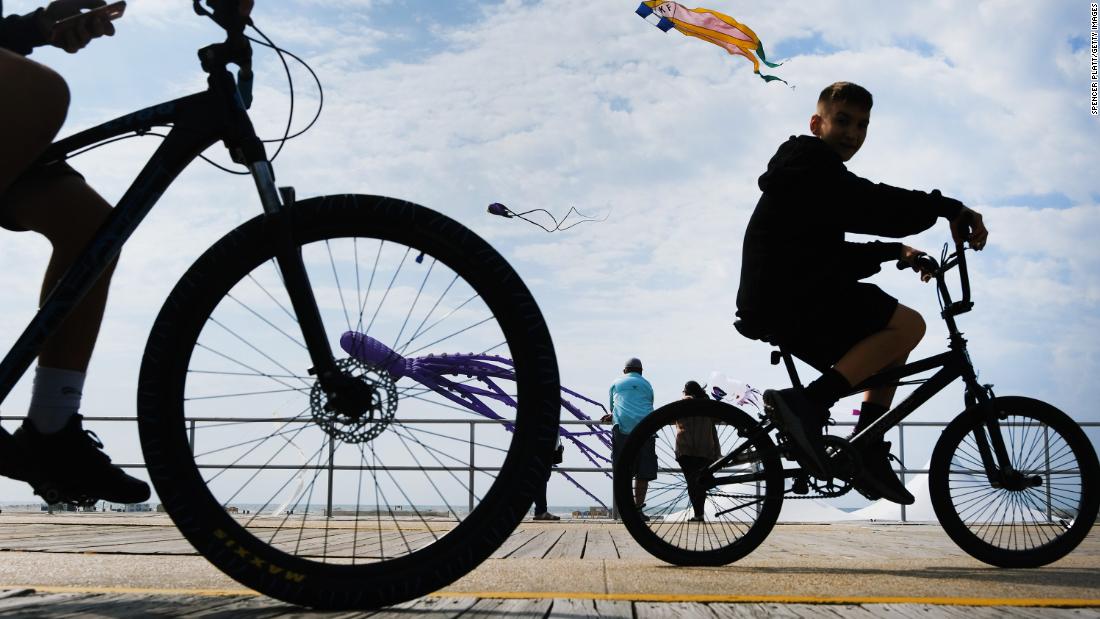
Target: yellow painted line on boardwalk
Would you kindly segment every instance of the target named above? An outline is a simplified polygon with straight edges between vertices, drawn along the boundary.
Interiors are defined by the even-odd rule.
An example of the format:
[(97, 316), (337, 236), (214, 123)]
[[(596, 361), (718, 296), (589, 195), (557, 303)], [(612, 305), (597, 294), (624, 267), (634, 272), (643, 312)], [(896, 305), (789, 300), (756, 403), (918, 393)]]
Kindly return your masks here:
[(857, 605), (874, 604), (917, 604), (963, 606), (1063, 607), (1100, 607), (1100, 599), (1076, 598), (1008, 598), (860, 596), (831, 597), (827, 596), (674, 594), (565, 592), (466, 592), (440, 591), (429, 595), (436, 597), (470, 597), (490, 599), (569, 599), (667, 603), (682, 602), (707, 603), (756, 603), (801, 604)]
[(0, 585), (0, 589), (7, 590), (32, 589), (36, 592), (47, 593), (80, 593), (113, 594), (173, 595), (191, 595), (212, 597), (235, 596), (257, 596), (262, 595), (252, 590), (243, 588), (237, 589), (210, 589), (119, 587), (71, 586), (10, 585)]
[[(473, 592), (439, 591), (428, 596), (433, 597), (500, 599), (563, 599), (671, 603), (752, 603), (842, 605), (891, 604), (913, 604), (963, 606), (1050, 607), (1077, 608), (1085, 607), (1100, 608), (1100, 599), (1091, 598), (993, 598), (959, 597), (873, 596), (851, 596), (841, 597), (819, 596), (674, 594), (569, 592)], [(214, 589), (118, 587), (47, 586), (29, 585), (0, 585), (0, 589), (32, 589), (37, 592), (56, 593), (134, 594), (143, 595), (189, 595), (214, 597), (237, 596), (257, 596), (262, 595), (250, 589)]]

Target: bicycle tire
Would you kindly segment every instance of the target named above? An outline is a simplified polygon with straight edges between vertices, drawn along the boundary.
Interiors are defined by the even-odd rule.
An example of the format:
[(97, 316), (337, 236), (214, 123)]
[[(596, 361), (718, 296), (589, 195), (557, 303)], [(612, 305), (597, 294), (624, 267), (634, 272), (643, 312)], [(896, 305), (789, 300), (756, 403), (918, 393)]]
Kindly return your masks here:
[[(199, 414), (208, 403), (194, 388), (264, 379), (264, 372), (209, 372), (198, 365), (220, 361), (201, 338), (218, 337), (215, 323), (239, 319), (244, 327), (224, 337), (225, 347), (247, 339), (253, 347), (271, 347), (275, 352), (304, 350), (283, 342), (295, 333), (292, 326), (264, 338), (265, 322), (235, 307), (239, 303), (267, 321), (286, 320), (287, 305), (276, 300), (281, 282), (273, 261), (276, 245), (270, 219), (262, 215), (236, 228), (211, 247), (186, 272), (167, 299), (150, 333), (140, 372), (138, 406), (140, 438), (150, 476), (164, 508), (189, 542), (220, 570), (247, 587), (283, 601), (321, 609), (369, 609), (390, 605), (428, 594), (468, 573), (498, 548), (526, 514), (549, 469), (558, 425), (559, 380), (553, 345), (538, 306), (517, 274), (491, 246), (454, 220), (421, 206), (391, 198), (340, 194), (300, 201), (290, 210), (294, 242), (301, 250), (332, 341), (331, 323), (340, 323), (331, 279), (335, 279), (348, 327), (353, 327), (339, 278), (354, 269), (358, 294), (367, 277), (364, 271), (376, 243), (378, 252), (355, 328), (362, 329), (377, 271), (381, 290), (384, 258), (405, 252), (365, 332), (382, 334), (382, 324), (397, 326), (387, 303), (405, 293), (403, 272), (423, 275), (422, 294), (454, 277), (426, 316), (449, 310), (443, 320), (480, 311), (495, 320), (456, 334), (428, 352), (449, 352), (445, 344), (500, 337), (515, 366), (514, 417), (481, 430), (485, 443), (452, 432), (415, 430), (394, 412), (382, 427), (383, 413), (365, 422), (376, 435), (367, 441), (336, 422), (329, 423), (310, 398), (308, 411), (288, 419), (302, 428), (297, 435), (282, 430), (263, 439), (264, 423), (202, 422)], [(393, 408), (421, 418), (443, 411), (461, 422), (472, 413), (433, 403), (433, 393), (406, 385)], [(277, 390), (297, 407), (305, 393), (309, 356), (302, 352), (281, 380), (291, 388)], [(355, 497), (354, 522), (330, 498), (324, 510), (312, 500), (324, 467), (330, 496)], [(469, 463), (469, 488), (462, 476), (434, 470), (455, 465), (451, 445), (478, 451), (483, 460)], [(328, 463), (304, 457), (302, 434), (330, 449)], [(262, 435), (233, 466), (220, 463), (246, 448), (237, 445), (237, 434), (258, 432)], [(206, 444), (229, 447), (196, 452), (192, 444), (197, 426)], [(479, 306), (448, 296), (467, 284)], [(374, 504), (360, 501), (364, 479), (374, 483)], [(292, 450), (283, 446), (265, 464), (256, 451), (272, 452), (280, 441), (296, 443)], [(431, 511), (412, 492), (432, 500), (443, 499), (446, 509)], [(347, 371), (382, 382), (378, 367)], [(271, 488), (283, 477), (298, 484), (292, 492)], [(455, 493), (478, 503), (466, 514)], [(266, 414), (235, 403), (235, 415)], [(325, 258), (332, 263), (332, 278), (324, 284)], [(256, 504), (270, 492), (267, 503), (255, 510), (235, 506)], [(277, 397), (244, 394), (263, 405)], [(414, 335), (424, 343), (426, 317)], [(358, 468), (358, 487), (344, 483)], [(225, 500), (242, 477), (247, 485)], [(259, 497), (255, 503), (241, 502), (249, 491)], [(421, 310), (419, 293), (407, 312)], [(252, 284), (267, 286), (264, 294), (249, 291)], [(397, 466), (411, 454), (416, 466)], [(297, 543), (285, 540), (284, 529), (297, 536)], [(404, 338), (400, 332), (391, 347), (396, 351)], [(280, 468), (297, 451), (300, 460)], [(311, 473), (309, 497), (305, 498), (304, 484)], [(506, 415), (509, 407), (493, 401)]]
[(1081, 428), (1065, 413), (1046, 403), (1030, 398), (1011, 396), (994, 398), (993, 403), (1000, 416), (1001, 432), (1014, 469), (1041, 480), (1042, 485), (1013, 490), (991, 487), (982, 464), (974, 433), (979, 430), (988, 436), (982, 416), (972, 411), (964, 412), (947, 426), (933, 450), (929, 475), (929, 487), (932, 506), (944, 530), (959, 547), (974, 558), (995, 566), (1011, 568), (1030, 568), (1049, 564), (1067, 555), (1085, 538), (1096, 519), (1100, 495), (1100, 468), (1094, 448)]
[[(654, 557), (675, 565), (692, 566), (715, 566), (729, 564), (746, 556), (762, 543), (776, 523), (782, 506), (784, 491), (783, 467), (777, 449), (768, 435), (758, 431), (759, 423), (746, 413), (733, 406), (711, 400), (684, 399), (661, 407), (645, 418), (628, 434), (615, 468), (613, 484), (615, 501), (624, 525), (635, 541)], [(713, 488), (706, 493), (703, 522), (689, 521), (694, 516), (685, 475), (676, 459), (676, 435), (678, 421), (712, 419), (722, 454), (728, 454), (743, 446), (756, 452), (738, 465), (741, 469), (751, 468), (764, 474), (757, 484), (737, 484)], [(654, 437), (657, 456), (657, 479), (650, 482), (645, 508), (637, 509), (633, 494), (633, 475), (638, 459), (650, 437)], [(749, 502), (737, 506), (740, 498), (747, 498)], [(734, 471), (723, 469), (726, 476)], [(742, 497), (734, 492), (749, 493)]]

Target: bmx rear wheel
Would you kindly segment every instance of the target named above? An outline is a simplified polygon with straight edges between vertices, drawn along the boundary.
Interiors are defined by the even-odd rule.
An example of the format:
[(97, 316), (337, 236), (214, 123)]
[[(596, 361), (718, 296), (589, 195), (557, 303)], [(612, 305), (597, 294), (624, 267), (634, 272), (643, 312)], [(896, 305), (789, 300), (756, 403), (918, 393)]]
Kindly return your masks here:
[(139, 428), (145, 457), (159, 500), (194, 548), (232, 578), (271, 597), (318, 608), (372, 609), (424, 595), (456, 580), (489, 556), (509, 535), (527, 511), (550, 466), (558, 420), (558, 378), (552, 342), (537, 305), (516, 273), (488, 244), (454, 221), (420, 206), (388, 198), (347, 195), (303, 200), (288, 213), (345, 391), (342, 397), (320, 386), (274, 257), (276, 248), (270, 219), (259, 217), (238, 227), (203, 254), (176, 285), (153, 326), (142, 365), (139, 390)]
[[(659, 408), (644, 419), (629, 435), (615, 464), (614, 497), (624, 525), (636, 541), (653, 556), (676, 565), (725, 565), (746, 556), (764, 540), (776, 523), (782, 505), (784, 489), (783, 467), (777, 449), (766, 433), (757, 432), (759, 424), (749, 415), (733, 406), (715, 401), (684, 399)], [(688, 460), (684, 456), (698, 458), (707, 451), (699, 446), (709, 441), (717, 442), (719, 454), (737, 453), (735, 460), (713, 474), (715, 482), (707, 483), (699, 472), (700, 464), (712, 464), (716, 457)], [(656, 451), (656, 479), (650, 480), (644, 508), (635, 507), (634, 475), (646, 471), (645, 459), (650, 448)]]
[(1002, 397), (992, 400), (1000, 419), (999, 426), (1015, 475), (993, 487), (982, 460), (977, 436), (989, 436), (983, 417), (965, 412), (948, 425), (935, 447), (930, 466), (929, 485), (932, 504), (943, 528), (955, 543), (974, 558), (996, 566), (1015, 568), (1043, 566), (1066, 556), (1085, 538), (1097, 518), (1100, 467), (1093, 447), (1082, 429), (1062, 411), (1041, 401), (1020, 397)]

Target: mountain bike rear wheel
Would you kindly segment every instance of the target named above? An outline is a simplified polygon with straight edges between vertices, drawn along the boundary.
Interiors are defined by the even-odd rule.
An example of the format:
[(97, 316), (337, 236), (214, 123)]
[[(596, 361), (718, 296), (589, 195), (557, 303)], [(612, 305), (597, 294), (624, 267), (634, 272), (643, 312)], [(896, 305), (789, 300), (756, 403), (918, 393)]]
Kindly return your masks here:
[(998, 397), (992, 403), (1000, 418), (1000, 430), (1013, 468), (1021, 475), (992, 486), (983, 464), (976, 437), (989, 435), (983, 416), (965, 412), (950, 423), (935, 446), (930, 464), (929, 485), (932, 505), (945, 531), (957, 545), (976, 559), (1000, 567), (1018, 568), (1043, 566), (1066, 556), (1085, 538), (1096, 519), (1100, 497), (1100, 466), (1090, 441), (1078, 424), (1057, 408), (1037, 400), (1021, 397)]
[[(375, 608), (422, 596), (456, 580), (489, 556), (521, 521), (549, 470), (558, 422), (558, 373), (550, 336), (535, 301), (516, 273), (489, 245), (455, 221), (420, 206), (388, 198), (347, 195), (303, 200), (287, 213), (340, 371), (355, 385), (366, 385), (365, 415), (346, 415), (319, 386), (274, 255), (277, 245), (271, 219), (259, 216), (234, 230), (205, 252), (176, 285), (152, 328), (141, 369), (138, 406), (141, 441), (151, 479), (168, 514), (196, 549), (230, 577), (260, 592), (291, 603), (327, 609)], [(373, 354), (346, 352), (347, 334), (371, 343)]]
[[(629, 433), (615, 466), (614, 497), (623, 523), (634, 539), (653, 556), (676, 565), (725, 565), (746, 556), (764, 540), (775, 525), (783, 502), (784, 486), (783, 467), (776, 447), (766, 433), (758, 432), (759, 424), (746, 413), (730, 405), (710, 400), (684, 399), (659, 408), (648, 416)], [(721, 454), (739, 453), (737, 460), (714, 474), (714, 479), (727, 481), (708, 489), (698, 470), (703, 463), (714, 463), (714, 458), (687, 461), (683, 455), (702, 453), (685, 443), (685, 436), (681, 436), (678, 450), (677, 436), (684, 432), (702, 442), (712, 429)], [(656, 455), (656, 479), (650, 480), (644, 508), (635, 507), (634, 474), (646, 472), (644, 460), (651, 437)], [(696, 510), (701, 511), (701, 519), (696, 518)]]

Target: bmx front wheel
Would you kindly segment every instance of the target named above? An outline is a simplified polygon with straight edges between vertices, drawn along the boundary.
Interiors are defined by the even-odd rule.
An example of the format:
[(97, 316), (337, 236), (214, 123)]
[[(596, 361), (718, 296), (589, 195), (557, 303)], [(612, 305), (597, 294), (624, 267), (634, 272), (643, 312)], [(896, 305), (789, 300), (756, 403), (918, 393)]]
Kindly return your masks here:
[[(783, 467), (774, 443), (751, 416), (731, 405), (709, 400), (684, 399), (661, 407), (646, 417), (628, 435), (616, 463), (613, 483), (616, 506), (625, 526), (635, 541), (656, 558), (678, 565), (725, 565), (748, 555), (765, 539), (777, 521), (783, 501), (784, 486)], [(651, 477), (642, 509), (637, 507), (634, 492), (634, 477)], [(736, 454), (733, 460), (711, 475), (700, 471), (718, 460), (718, 455)]]
[(358, 399), (354, 407), (320, 384), (275, 258), (279, 227), (266, 215), (249, 221), (219, 240), (186, 272), (165, 303), (150, 334), (141, 369), (138, 406), (141, 443), (155, 491), (176, 525), (201, 554), (232, 578), (264, 594), (296, 604), (329, 609), (377, 608), (425, 595), (465, 575), (498, 548), (526, 513), (550, 466), (558, 420), (559, 377), (549, 333), (532, 295), (506, 261), (483, 240), (446, 216), (398, 199), (344, 194), (300, 201), (286, 212), (342, 381)]
[(1080, 426), (1059, 409), (1040, 401), (1022, 397), (996, 397), (991, 404), (998, 413), (1000, 431), (1015, 475), (994, 484), (987, 473), (980, 450), (980, 437), (989, 443), (989, 431), (983, 416), (969, 410), (947, 425), (932, 454), (929, 476), (930, 497), (936, 514), (946, 533), (959, 547), (978, 560), (996, 566), (1014, 568), (1038, 567), (1065, 557), (1085, 538), (1097, 518), (1100, 468), (1094, 448)]

